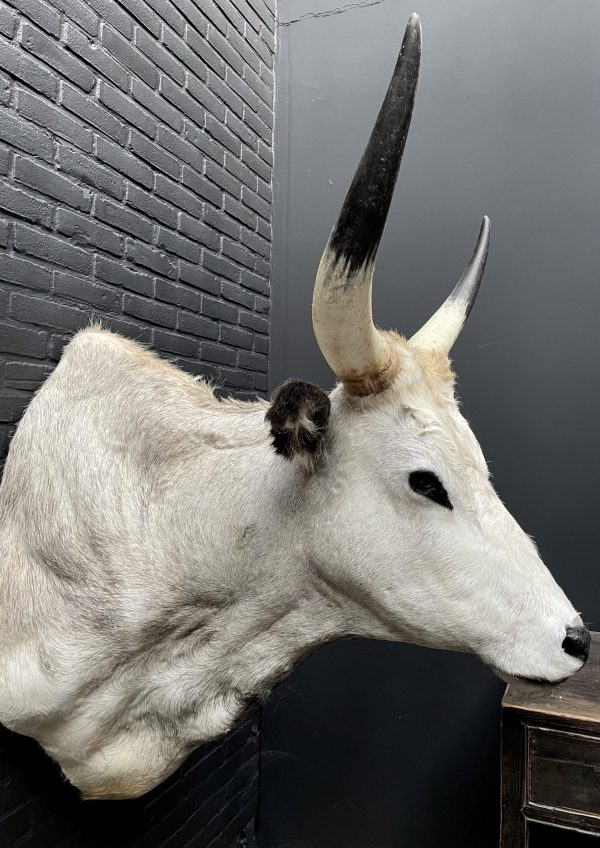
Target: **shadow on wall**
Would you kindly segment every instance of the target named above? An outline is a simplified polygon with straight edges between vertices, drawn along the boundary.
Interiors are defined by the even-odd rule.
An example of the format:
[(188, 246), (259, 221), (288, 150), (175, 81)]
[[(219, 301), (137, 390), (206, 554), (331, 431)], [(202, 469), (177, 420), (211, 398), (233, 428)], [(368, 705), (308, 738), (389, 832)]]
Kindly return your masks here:
[(105, 848), (192, 847), (201, 838), (202, 844), (217, 848), (230, 848), (235, 844), (254, 847), (254, 815), (258, 785), (257, 765), (259, 744), (258, 714), (224, 741), (209, 744), (196, 751), (170, 779), (142, 798), (126, 801), (81, 801), (78, 792), (65, 781), (55, 763), (46, 755), (35, 741), (0, 728), (0, 786), (4, 807), (0, 820), (0, 845), (4, 848)]

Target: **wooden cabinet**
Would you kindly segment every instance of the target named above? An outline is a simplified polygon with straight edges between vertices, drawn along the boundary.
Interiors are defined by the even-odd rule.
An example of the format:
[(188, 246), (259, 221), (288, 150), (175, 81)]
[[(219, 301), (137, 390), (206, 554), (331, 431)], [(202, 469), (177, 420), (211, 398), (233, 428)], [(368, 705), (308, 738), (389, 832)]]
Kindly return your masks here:
[(502, 702), (502, 807), (501, 848), (577, 848), (587, 846), (600, 848), (600, 633), (593, 633), (590, 660), (583, 669), (565, 682), (554, 685), (518, 681), (508, 686)]

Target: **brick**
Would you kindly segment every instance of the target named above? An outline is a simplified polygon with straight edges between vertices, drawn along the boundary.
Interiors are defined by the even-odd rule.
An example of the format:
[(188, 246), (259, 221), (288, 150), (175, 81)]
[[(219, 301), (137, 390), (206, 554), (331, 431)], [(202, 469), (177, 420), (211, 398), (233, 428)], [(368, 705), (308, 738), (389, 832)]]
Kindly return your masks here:
[[(253, 111), (246, 107), (244, 107), (243, 114), (243, 120), (253, 131), (257, 135), (264, 141), (270, 143), (272, 136), (272, 125), (270, 126), (263, 122)], [(261, 142), (257, 142), (256, 149), (258, 149), (258, 144)]]
[[(65, 27), (65, 45), (69, 49), (124, 91), (128, 90), (130, 77), (129, 73), (103, 48), (95, 42), (90, 42), (87, 36), (76, 27), (71, 24), (67, 23)], [(119, 9), (113, 2), (114, 9)]]
[(24, 82), (47, 97), (52, 99), (56, 96), (57, 86), (56, 77), (51, 72), (29, 56), (18, 47), (3, 40), (0, 44), (0, 66), (12, 76)]
[(225, 77), (225, 63), (219, 53), (211, 43), (210, 44), (205, 35), (197, 32), (190, 28), (187, 34), (187, 43), (191, 48), (208, 67), (212, 69), (223, 78)]
[(190, 310), (195, 313), (200, 307), (200, 294), (184, 286), (179, 285), (173, 281), (157, 278), (156, 281), (156, 298), (173, 304), (179, 307)]
[(91, 195), (88, 189), (83, 189), (77, 184), (63, 176), (58, 172), (43, 166), (32, 160), (17, 156), (15, 160), (15, 179), (25, 184), (41, 193), (54, 198), (84, 212), (89, 212), (91, 208)]
[(123, 178), (98, 164), (91, 158), (69, 148), (62, 144), (58, 144), (58, 162), (60, 169), (74, 176), (82, 183), (110, 195), (119, 200), (123, 198), (125, 191), (125, 183)]
[(4, 371), (5, 375), (5, 384), (11, 388), (27, 391), (35, 391), (43, 382), (51, 372), (51, 366), (41, 364), (15, 361), (6, 363)]
[(177, 227), (178, 213), (170, 204), (161, 201), (133, 185), (128, 185), (126, 203), (143, 212), (148, 216), (160, 222), (173, 229)]
[(168, 151), (179, 159), (184, 161), (201, 174), (204, 166), (205, 159), (201, 152), (193, 145), (183, 140), (164, 126), (160, 126), (158, 132), (158, 142)]
[(116, 262), (98, 255), (95, 265), (95, 276), (100, 279), (112, 284), (135, 292), (139, 294), (150, 296), (154, 296), (154, 279), (150, 275), (127, 267), (121, 262)]
[(130, 17), (122, 11), (122, 9), (112, 0), (86, 0), (89, 6), (93, 8), (101, 18), (111, 25), (127, 38), (131, 40), (133, 29), (133, 25)]
[(154, 345), (158, 350), (190, 357), (195, 357), (198, 352), (198, 341), (194, 339), (172, 332), (157, 329), (154, 333)]
[(168, 77), (161, 73), (159, 88), (160, 94), (164, 97), (186, 116), (188, 116), (197, 123), (201, 125), (204, 121), (204, 109)]
[[(270, 182), (271, 178), (271, 167), (252, 151), (246, 148), (244, 148), (242, 152), (242, 161), (245, 164), (266, 182)], [(259, 145), (259, 151), (261, 148), (259, 143)]]
[(202, 204), (196, 196), (184, 188), (159, 174), (157, 173), (155, 189), (157, 195), (170, 202), (192, 215), (200, 217), (202, 212)]
[(203, 253), (202, 262), (203, 266), (209, 271), (220, 277), (228, 279), (237, 283), (239, 276), (239, 269), (232, 263), (224, 257), (215, 255), (205, 250)]
[[(227, 214), (239, 221), (251, 230), (255, 229), (257, 221), (256, 215), (255, 213), (233, 199), (226, 195), (224, 199), (224, 208)], [(244, 188), (243, 186), (242, 193)]]
[(220, 281), (212, 274), (199, 266), (195, 264), (188, 263), (184, 261), (180, 261), (180, 270), (179, 279), (203, 291), (216, 295), (220, 294)]
[(243, 117), (244, 108), (244, 104), (240, 97), (230, 88), (228, 84), (211, 71), (209, 72), (208, 85), (211, 91), (215, 94), (224, 102), (227, 107), (239, 117)]
[(256, 336), (254, 339), (254, 351), (260, 353), (268, 355), (269, 351), (269, 338), (261, 336)]
[(244, 351), (240, 351), (238, 361), (240, 366), (252, 370), (266, 373), (268, 364), (268, 360), (266, 356), (260, 354), (252, 353)]
[(154, 179), (152, 170), (146, 165), (138, 161), (136, 157), (104, 139), (99, 137), (96, 144), (96, 155), (103, 162), (133, 180), (148, 188), (153, 185)]
[(177, 0), (178, 9), (187, 19), (198, 32), (205, 33), (207, 25), (205, 17), (202, 12), (198, 7), (196, 0)]
[(92, 151), (92, 133), (89, 129), (82, 127), (80, 122), (70, 117), (61, 109), (21, 89), (18, 93), (18, 110), (22, 116), (49, 130), (53, 135), (57, 135), (70, 141), (76, 146), (88, 152)]
[(17, 22), (17, 18), (6, 6), (2, 5), (0, 8), (0, 32), (8, 38), (12, 38), (16, 30)]
[(217, 345), (207, 342), (203, 342), (201, 351), (202, 353), (202, 358), (215, 363), (232, 366), (236, 364), (237, 354), (235, 350), (226, 348), (221, 345)]
[(67, 236), (76, 244), (96, 247), (119, 256), (123, 254), (124, 241), (122, 236), (114, 232), (110, 229), (97, 223), (86, 216), (60, 208), (57, 213), (56, 227), (58, 231)]
[[(4, 423), (11, 423), (16, 422), (21, 418), (30, 399), (30, 394), (17, 394), (4, 392), (0, 397), (0, 421)], [(11, 839), (20, 835), (25, 831), (28, 821), (28, 809), (13, 811), (8, 819), (4, 818), (2, 824), (3, 837)]]
[(221, 211), (216, 211), (207, 205), (204, 212), (204, 220), (205, 224), (221, 233), (227, 234), (232, 238), (236, 239), (240, 237), (241, 225), (237, 222), (223, 215)]
[(100, 313), (92, 313), (91, 320), (95, 322), (101, 322), (103, 327), (129, 338), (144, 344), (151, 344), (153, 336), (153, 328), (146, 326), (133, 320), (127, 320), (121, 317), (117, 317)]
[(214, 164), (213, 162), (207, 160), (205, 164), (205, 174), (213, 183), (217, 185), (236, 199), (241, 200), (241, 186), (235, 178), (223, 168)]
[(227, 238), (223, 238), (222, 245), (222, 253), (237, 264), (244, 266), (251, 270), (254, 270), (254, 255), (244, 247), (235, 242), (233, 242)]
[[(247, 40), (234, 27), (229, 26), (227, 30), (226, 37), (228, 42), (231, 46), (240, 56), (245, 64), (248, 64), (255, 72), (259, 72), (261, 63), (260, 58), (253, 49)], [(245, 96), (243, 99), (247, 102), (249, 102)]]
[(180, 114), (153, 91), (137, 80), (133, 78), (132, 85), (132, 96), (137, 102), (173, 129), (177, 131), (181, 129), (183, 121)]
[(211, 365), (197, 361), (193, 361), (182, 359), (177, 359), (173, 362), (179, 367), (195, 376), (208, 380), (220, 381), (220, 370), (217, 366)]
[(77, 331), (89, 323), (86, 312), (78, 308), (51, 300), (18, 293), (14, 293), (11, 297), (11, 317), (29, 324), (54, 327), (62, 330)]
[(94, 213), (95, 217), (112, 227), (135, 236), (147, 242), (151, 242), (153, 235), (154, 225), (145, 218), (121, 205), (116, 204), (101, 197), (97, 197), (94, 207)]
[(218, 235), (210, 230), (203, 222), (195, 218), (189, 216), (182, 212), (179, 219), (179, 229), (182, 233), (198, 243), (213, 250), (218, 250), (220, 240)]
[[(227, 19), (223, 13), (222, 9), (227, 5), (223, 0), (219, 0), (220, 9), (212, 0), (196, 0), (199, 11), (222, 32), (226, 35), (227, 27)], [(230, 10), (234, 17), (234, 23), (237, 21), (243, 28), (243, 21), (233, 6)]]
[(158, 81), (158, 73), (156, 69), (140, 52), (136, 50), (120, 35), (111, 30), (103, 22), (101, 36), (103, 45), (110, 53), (135, 74), (152, 88), (156, 88)]
[(268, 315), (270, 311), (270, 303), (269, 299), (259, 296), (255, 296), (255, 302), (254, 309), (256, 313)]
[(243, 244), (252, 252), (260, 255), (267, 260), (270, 260), (271, 250), (270, 241), (256, 234), (245, 229), (242, 229), (241, 239)]
[(231, 44), (228, 39), (221, 34), (217, 29), (211, 28), (208, 34), (208, 40), (211, 45), (222, 58), (227, 65), (235, 70), (241, 77), (244, 69), (244, 61)]
[(88, 68), (74, 57), (65, 51), (62, 45), (28, 24), (24, 24), (22, 29), (21, 42), (24, 48), (48, 64), (59, 74), (66, 77), (86, 92), (90, 92), (95, 85), (95, 76)]
[(199, 245), (188, 239), (180, 235), (174, 233), (161, 227), (158, 232), (156, 245), (160, 248), (183, 258), (193, 263), (199, 262), (200, 256), (200, 249)]
[(254, 296), (251, 292), (246, 291), (237, 284), (225, 281), (223, 281), (221, 287), (222, 296), (227, 300), (249, 308), (253, 308), (254, 302)]
[[(252, 190), (256, 190), (258, 186), (258, 177), (255, 172), (230, 154), (226, 154), (225, 159), (225, 167), (230, 173)], [(239, 192), (239, 198), (241, 201), (241, 191), (242, 187), (240, 185)]]
[(148, 59), (160, 68), (176, 82), (180, 85), (184, 84), (186, 75), (186, 71), (183, 65), (173, 57), (171, 53), (166, 50), (142, 30), (138, 28), (135, 34), (135, 44), (144, 54)]
[(221, 368), (221, 377), (225, 384), (230, 387), (251, 389), (254, 381), (254, 376), (252, 373), (228, 368)]
[(131, 131), (130, 147), (137, 156), (143, 159), (159, 170), (167, 174), (176, 179), (179, 179), (181, 175), (181, 165), (177, 159), (149, 140), (135, 131)]
[(97, 36), (99, 29), (99, 17), (90, 8), (88, 3), (81, 0), (52, 0), (53, 5), (58, 9), (62, 11), (88, 33), (92, 36)]
[(123, 312), (127, 314), (149, 323), (174, 328), (176, 320), (176, 310), (170, 306), (130, 294), (126, 293), (124, 299)]
[(5, 175), (9, 173), (11, 157), (11, 152), (9, 148), (5, 146), (0, 144), (0, 173)]
[(205, 296), (203, 299), (202, 311), (206, 316), (234, 324), (238, 323), (238, 310), (229, 304), (224, 303)]
[(48, 202), (6, 183), (0, 183), (0, 208), (15, 216), (25, 219), (33, 223), (37, 223), (47, 228), (51, 228), (52, 207)]
[(45, 358), (47, 347), (47, 333), (27, 328), (20, 327), (4, 322), (0, 321), (0, 351), (7, 353), (24, 355), (34, 358)]
[(223, 149), (202, 130), (186, 120), (184, 128), (184, 135), (187, 141), (194, 145), (206, 155), (213, 159), (214, 162), (222, 166), (225, 158)]
[(222, 192), (204, 177), (197, 174), (197, 172), (187, 166), (184, 166), (182, 180), (184, 185), (191, 190), (197, 195), (210, 202), (216, 207), (221, 207), (223, 198)]
[[(41, 291), (47, 291), (50, 289), (51, 275), (50, 271), (45, 267), (15, 256), (10, 256), (5, 253), (0, 253), (0, 279), (16, 285)], [(2, 344), (0, 339), (0, 351), (2, 348)]]
[(58, 37), (60, 33), (60, 16), (52, 6), (42, 0), (10, 0), (11, 5), (15, 7), (44, 30), (54, 36)]
[(140, 0), (120, 0), (121, 5), (144, 27), (157, 39), (160, 34), (160, 19), (148, 5)]
[(242, 286), (260, 294), (266, 295), (269, 291), (269, 281), (242, 268), (240, 281)]
[[(263, 42), (261, 38), (250, 29), (247, 29), (245, 33), (246, 39), (254, 51), (265, 65), (271, 69), (273, 65), (273, 51)], [(256, 81), (251, 78), (250, 84), (256, 90), (258, 81), (263, 88), (265, 93), (263, 98), (265, 103), (269, 106), (270, 102), (269, 97), (270, 93), (266, 85), (257, 77)], [(247, 67), (245, 70), (245, 76), (255, 73)]]
[(230, 346), (243, 349), (252, 350), (254, 338), (252, 334), (240, 328), (227, 325), (221, 325), (220, 329), (219, 340)]
[(166, 27), (164, 27), (163, 34), (163, 42), (166, 48), (175, 56), (180, 60), (187, 70), (194, 74), (197, 78), (207, 80), (207, 71), (203, 63), (199, 58), (187, 45), (182, 39), (172, 32)]
[[(267, 201), (268, 204), (271, 205), (273, 200), (273, 193), (271, 183), (267, 183), (260, 179), (258, 181), (258, 193), (263, 200)], [(265, 216), (267, 220), (270, 220), (270, 214), (267, 216)]]
[(96, 128), (123, 146), (127, 138), (127, 128), (108, 111), (70, 86), (64, 85), (62, 90), (61, 103), (68, 110), (79, 116), (82, 120)]
[(231, 152), (237, 157), (241, 156), (242, 148), (241, 142), (218, 121), (211, 115), (206, 114), (206, 130), (212, 138)]
[(177, 328), (183, 332), (189, 333), (198, 337), (215, 340), (218, 338), (219, 328), (218, 323), (200, 315), (190, 312), (179, 311), (177, 319)]
[(176, 262), (162, 251), (128, 240), (127, 251), (127, 258), (131, 260), (133, 264), (140, 265), (151, 270), (155, 271), (165, 277), (176, 279), (177, 275), (177, 266)]
[(127, 123), (133, 125), (150, 138), (155, 138), (158, 127), (157, 121), (144, 110), (140, 108), (130, 98), (125, 96), (112, 86), (101, 80), (99, 90), (99, 99), (101, 103), (124, 119)]
[(269, 331), (269, 324), (268, 320), (251, 312), (245, 312), (240, 309), (239, 316), (239, 325), (267, 335)]
[(55, 294), (93, 305), (107, 311), (120, 311), (120, 302), (121, 296), (119, 292), (106, 286), (95, 284), (88, 279), (61, 272), (55, 272), (53, 290)]
[(230, 111), (228, 111), (226, 119), (226, 127), (237, 136), (243, 144), (256, 151), (258, 150), (258, 138), (251, 128), (242, 121)]
[(185, 19), (169, 0), (146, 0), (149, 6), (157, 13), (161, 20), (177, 32), (178, 35), (183, 36), (185, 31)]

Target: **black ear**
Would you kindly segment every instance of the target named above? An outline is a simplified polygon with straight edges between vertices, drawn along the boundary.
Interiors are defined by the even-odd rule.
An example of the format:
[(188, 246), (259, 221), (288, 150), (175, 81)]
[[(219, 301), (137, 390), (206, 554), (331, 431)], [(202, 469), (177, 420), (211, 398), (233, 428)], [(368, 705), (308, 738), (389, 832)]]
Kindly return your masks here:
[(271, 405), (266, 414), (266, 420), (270, 423), (274, 446), (277, 453), (289, 459), (299, 457), (310, 460), (317, 457), (322, 448), (330, 413), (330, 401), (328, 395), (319, 387), (311, 383), (300, 380), (291, 379), (282, 384), (273, 394)]

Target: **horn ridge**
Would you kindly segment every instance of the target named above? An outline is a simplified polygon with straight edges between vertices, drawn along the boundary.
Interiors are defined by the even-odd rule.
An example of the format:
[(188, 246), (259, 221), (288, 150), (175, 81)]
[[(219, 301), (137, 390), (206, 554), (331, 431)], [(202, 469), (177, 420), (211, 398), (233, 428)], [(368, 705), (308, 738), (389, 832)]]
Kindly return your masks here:
[(418, 78), (421, 46), (421, 28), (419, 16), (413, 12), (407, 24), (401, 48), (388, 89), (369, 140), (347, 194), (328, 245), (336, 262), (342, 263), (349, 276), (373, 262), (383, 232), (410, 126)]

